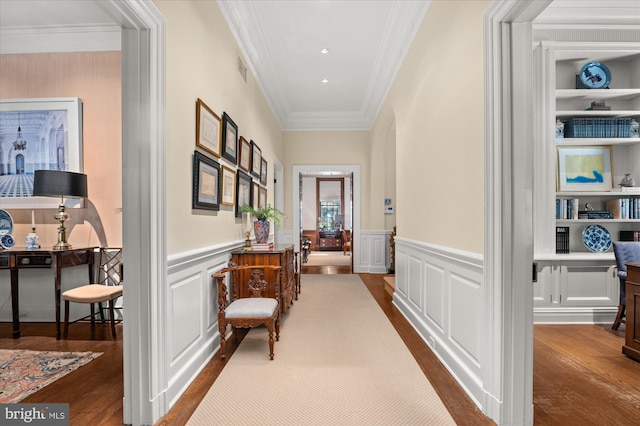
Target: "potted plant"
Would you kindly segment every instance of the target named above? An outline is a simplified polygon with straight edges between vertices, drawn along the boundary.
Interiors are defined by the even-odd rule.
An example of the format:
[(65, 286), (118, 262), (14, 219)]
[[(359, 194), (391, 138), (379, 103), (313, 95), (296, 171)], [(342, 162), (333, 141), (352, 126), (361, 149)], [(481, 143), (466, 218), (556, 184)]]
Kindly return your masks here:
[(284, 213), (268, 204), (267, 206), (255, 209), (246, 203), (239, 208), (241, 212), (249, 213), (257, 219), (254, 223), (254, 231), (257, 243), (262, 244), (267, 243), (270, 229), (270, 220), (276, 224), (280, 224), (280, 220), (284, 217)]

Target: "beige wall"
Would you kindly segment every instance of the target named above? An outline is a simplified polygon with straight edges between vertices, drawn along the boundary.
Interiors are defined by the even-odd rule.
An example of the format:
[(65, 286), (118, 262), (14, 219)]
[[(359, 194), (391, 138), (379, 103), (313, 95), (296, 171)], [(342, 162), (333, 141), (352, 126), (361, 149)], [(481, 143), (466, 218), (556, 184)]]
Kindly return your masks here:
[[(243, 239), (241, 220), (235, 218), (234, 208), (222, 205), (220, 211), (192, 210), (192, 159), (195, 148), (195, 106), (197, 98), (201, 98), (220, 118), (226, 111), (238, 126), (240, 135), (257, 143), (268, 163), (268, 202), (273, 205), (273, 159), (282, 155), (282, 133), (258, 85), (249, 71), (246, 84), (237, 70), (237, 57), (239, 49), (215, 1), (175, 1), (155, 0), (155, 4), (167, 20), (166, 56), (167, 60), (166, 98), (167, 135), (166, 142), (167, 230), (168, 253), (173, 254), (192, 249)], [(220, 163), (232, 166), (223, 159), (217, 159)]]
[[(293, 228), (292, 209), (293, 203), (291, 185), (298, 185), (298, 177), (292, 177), (293, 166), (306, 165), (359, 165), (361, 174), (361, 206), (369, 206), (369, 184), (370, 178), (369, 161), (370, 155), (369, 132), (363, 131), (286, 131), (284, 135), (284, 152), (283, 156), (285, 193), (284, 195), (286, 212), (285, 229)], [(361, 213), (361, 230), (370, 230), (369, 209), (362, 208)]]
[[(397, 199), (395, 204), (398, 236), (479, 253), (483, 252), (483, 29), (483, 13), (491, 0), (475, 1), (434, 1), (431, 5), (397, 76), (371, 132), (373, 145), (372, 166), (373, 170), (384, 169), (383, 144), (389, 140), (388, 132), (395, 122)], [(383, 187), (373, 182), (372, 187), (372, 198), (383, 198)]]
[[(89, 196), (85, 209), (69, 209), (72, 218), (67, 224), (68, 241), (74, 246), (99, 245), (121, 246), (122, 242), (122, 217), (113, 210), (121, 206), (122, 181), (121, 118), (121, 52), (83, 52), (77, 53), (20, 54), (0, 56), (0, 99), (21, 98), (78, 97), (83, 100), (83, 155), (84, 171), (87, 175)], [(55, 209), (35, 209), (34, 213), (37, 231), (42, 246), (51, 246), (57, 242), (57, 223), (53, 217)], [(31, 209), (9, 209), (15, 224), (14, 235), (17, 246), (25, 246), (25, 237), (31, 227)]]

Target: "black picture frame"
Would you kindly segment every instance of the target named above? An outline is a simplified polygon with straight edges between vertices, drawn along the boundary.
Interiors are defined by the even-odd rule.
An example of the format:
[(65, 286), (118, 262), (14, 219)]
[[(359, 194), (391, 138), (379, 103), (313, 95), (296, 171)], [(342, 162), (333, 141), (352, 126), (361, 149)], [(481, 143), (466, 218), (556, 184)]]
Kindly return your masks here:
[(228, 114), (224, 111), (222, 121), (222, 156), (235, 165), (238, 159), (238, 127)]
[(251, 175), (255, 176), (256, 178), (260, 179), (261, 175), (261, 164), (262, 166), (261, 158), (262, 160), (261, 150), (257, 144), (252, 140), (250, 142), (252, 148), (251, 151)]
[(248, 173), (252, 172), (251, 171), (251, 143), (242, 136), (240, 136), (238, 150), (239, 148), (238, 168), (243, 170)]
[(221, 187), (220, 176), (220, 167), (219, 163), (203, 154), (198, 151), (194, 151), (193, 162), (193, 180), (192, 203), (192, 208), (197, 209), (219, 211), (220, 205), (220, 191)]
[(261, 168), (260, 183), (264, 186), (268, 185), (267, 184), (267, 163), (266, 159), (262, 156), (261, 163)]
[(244, 204), (252, 205), (251, 188), (252, 190), (252, 179), (250, 175), (238, 169), (236, 177), (236, 196), (235, 213), (235, 217), (242, 217), (242, 213), (240, 209)]

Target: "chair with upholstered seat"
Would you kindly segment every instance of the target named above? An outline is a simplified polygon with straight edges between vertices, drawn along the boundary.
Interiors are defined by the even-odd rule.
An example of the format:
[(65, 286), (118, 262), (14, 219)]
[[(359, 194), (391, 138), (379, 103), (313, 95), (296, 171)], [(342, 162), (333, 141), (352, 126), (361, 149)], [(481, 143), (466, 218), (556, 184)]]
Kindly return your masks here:
[[(280, 326), (280, 292), (281, 266), (233, 266), (213, 275), (217, 283), (218, 304), (219, 308), (218, 318), (221, 352), (221, 358), (226, 359), (226, 335), (227, 325), (231, 325), (235, 336), (235, 328), (251, 328), (263, 325), (267, 327), (269, 338), (269, 359), (274, 360), (274, 333), (275, 340), (279, 340)], [(230, 298), (225, 281), (226, 273), (230, 273), (232, 281), (232, 293)], [(243, 281), (242, 277), (246, 275), (249, 271), (249, 279)], [(270, 281), (264, 280), (266, 274)]]
[(625, 322), (624, 318), (626, 309), (626, 284), (627, 270), (626, 263), (640, 262), (640, 242), (624, 241), (613, 242), (614, 251), (618, 272), (618, 276), (620, 284), (620, 301), (616, 317), (611, 327), (612, 329), (616, 330), (619, 328), (620, 324)]
[[(115, 326), (116, 321), (115, 316), (115, 301), (123, 295), (122, 274), (122, 248), (101, 248), (98, 255), (99, 259), (97, 266), (97, 270), (95, 274), (96, 282), (74, 288), (64, 292), (62, 296), (65, 303), (65, 314), (64, 337), (68, 338), (70, 302), (90, 304), (90, 315), (83, 317), (72, 322), (74, 322), (90, 319), (92, 327), (95, 327), (95, 316), (100, 315), (102, 323), (105, 323), (105, 319), (103, 303), (107, 301), (108, 305), (109, 315), (112, 337), (116, 340), (117, 336)], [(97, 313), (95, 307), (96, 303), (98, 307)]]

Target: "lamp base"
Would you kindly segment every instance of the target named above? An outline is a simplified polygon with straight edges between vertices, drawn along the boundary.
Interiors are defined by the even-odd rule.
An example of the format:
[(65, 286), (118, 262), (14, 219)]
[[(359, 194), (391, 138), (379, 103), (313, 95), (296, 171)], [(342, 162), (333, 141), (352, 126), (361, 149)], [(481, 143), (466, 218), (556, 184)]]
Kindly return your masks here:
[(55, 250), (64, 250), (69, 249), (72, 247), (66, 240), (66, 230), (64, 224), (65, 221), (72, 217), (67, 213), (66, 213), (64, 204), (61, 202), (58, 209), (58, 213), (53, 217), (59, 221), (58, 234), (58, 239), (56, 244), (52, 248)]

